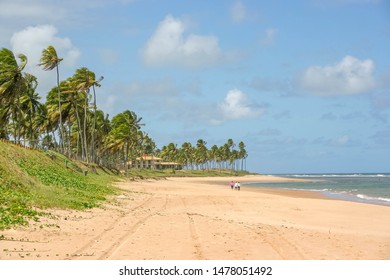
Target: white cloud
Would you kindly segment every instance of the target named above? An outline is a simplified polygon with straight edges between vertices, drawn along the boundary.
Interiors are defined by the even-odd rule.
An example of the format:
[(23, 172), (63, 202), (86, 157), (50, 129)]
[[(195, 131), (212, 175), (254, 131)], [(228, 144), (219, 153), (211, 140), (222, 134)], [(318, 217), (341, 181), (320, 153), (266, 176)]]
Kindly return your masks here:
[(55, 47), (57, 52), (60, 57), (64, 58), (64, 64), (69, 65), (73, 65), (80, 55), (80, 52), (72, 44), (71, 40), (67, 37), (63, 38), (56, 36), (57, 31), (56, 27), (49, 25), (38, 25), (40, 26), (31, 27), (31, 26), (21, 31), (14, 33), (11, 39), (11, 45), (14, 52), (18, 53), (22, 53), (26, 54), (29, 60), (29, 64), (38, 64), (42, 53), (42, 50), (51, 45)]
[[(41, 69), (37, 65), (40, 61), (42, 50), (46, 48), (50, 45), (54, 46), (59, 57), (63, 58), (62, 66), (69, 67), (74, 66), (75, 63), (80, 55), (80, 51), (74, 47), (70, 39), (66, 37), (62, 38), (57, 36), (57, 28), (51, 25), (39, 25), (33, 27), (31, 26), (24, 29), (13, 34), (10, 41), (12, 50), (15, 54), (24, 53), (28, 59), (28, 63), (25, 69), (25, 71), (37, 76), (39, 82), (39, 87), (45, 91), (49, 90), (53, 86), (51, 74)], [(43, 91), (41, 95), (45, 95)]]
[(341, 61), (333, 65), (328, 65), (323, 67), (319, 66), (313, 66), (306, 69), (301, 75), (298, 80), (298, 83), (301, 89), (311, 94), (323, 96), (350, 95), (364, 93), (374, 88), (375, 84), (373, 73), (375, 65), (373, 61), (369, 59), (365, 60), (360, 60), (351, 56), (345, 56)]
[(205, 36), (192, 34), (185, 36), (186, 25), (180, 19), (176, 19), (171, 16), (167, 16), (159, 25), (155, 32), (143, 48), (142, 53), (144, 63), (149, 66), (173, 66), (196, 67), (201, 67), (210, 66), (218, 62), (221, 56), (221, 52), (218, 46), (218, 39), (213, 36)]
[(260, 108), (251, 104), (248, 99), (244, 93), (237, 89), (233, 89), (228, 92), (223, 102), (218, 106), (221, 111), (224, 119), (239, 119), (244, 118), (255, 117), (259, 115), (264, 111)]
[(265, 31), (265, 35), (260, 41), (260, 45), (265, 46), (272, 45), (274, 43), (277, 32), (277, 29), (273, 28), (267, 28)]
[(236, 1), (232, 6), (230, 12), (231, 12), (231, 16), (232, 18), (235, 22), (239, 22), (244, 20), (246, 16), (246, 9), (244, 5), (241, 1)]

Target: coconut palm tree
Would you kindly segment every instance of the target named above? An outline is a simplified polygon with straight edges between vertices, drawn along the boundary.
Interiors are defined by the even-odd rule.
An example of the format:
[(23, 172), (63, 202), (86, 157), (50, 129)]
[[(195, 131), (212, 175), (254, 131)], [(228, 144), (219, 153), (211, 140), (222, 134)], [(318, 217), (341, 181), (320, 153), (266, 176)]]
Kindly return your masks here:
[(108, 140), (107, 147), (110, 149), (121, 149), (123, 153), (123, 161), (125, 169), (126, 177), (128, 174), (128, 165), (129, 157), (130, 153), (134, 154), (132, 150), (136, 145), (140, 138), (139, 129), (144, 124), (141, 124), (142, 118), (138, 118), (138, 116), (132, 111), (127, 110), (115, 116), (114, 116), (111, 122), (112, 128), (108, 136)]
[[(84, 67), (76, 70), (76, 73), (73, 75), (72, 80), (76, 89), (85, 95), (83, 130), (84, 154), (85, 158), (88, 163), (89, 159), (88, 153), (87, 130), (87, 122), (89, 110), (90, 88), (92, 88), (94, 97), (93, 105), (94, 111), (93, 109), (92, 129), (91, 136), (92, 140), (90, 141), (94, 142), (94, 136), (93, 132), (95, 127), (96, 119), (96, 93), (95, 88), (101, 86), (100, 83), (103, 79), (101, 76), (97, 81), (95, 77), (95, 73)], [(93, 147), (92, 146), (90, 154), (93, 161)]]
[(100, 82), (105, 78), (102, 75), (98, 80), (93, 82), (92, 85), (94, 99), (93, 104), (93, 122), (91, 136), (91, 153), (92, 161), (95, 162), (96, 156), (95, 143), (94, 145), (95, 140), (96, 122), (97, 115), (96, 114), (97, 107), (96, 104), (96, 92), (95, 88), (101, 86)]
[(243, 141), (240, 141), (238, 146), (239, 148), (239, 159), (241, 159), (241, 171), (245, 170), (244, 169), (244, 161), (248, 155), (246, 149), (245, 150), (245, 145)]
[(213, 161), (212, 162), (215, 169), (216, 168), (216, 164), (218, 155), (218, 147), (217, 145), (213, 145), (209, 151), (209, 159)]
[[(26, 91), (27, 85), (22, 72), (27, 63), (27, 58), (24, 54), (20, 54), (17, 56), (20, 61), (19, 65), (13, 52), (3, 47), (0, 51), (0, 104), (2, 109), (1, 112), (1, 133), (3, 137), (7, 137), (7, 127), (8, 121), (12, 113), (14, 114), (13, 118), (17, 121), (20, 117), (20, 110), (19, 97)], [(20, 140), (20, 124), (18, 124), (17, 132), (14, 136), (18, 143)]]
[(47, 48), (42, 51), (40, 62), (38, 65), (43, 67), (43, 70), (47, 71), (51, 70), (56, 69), (57, 79), (57, 83), (58, 103), (59, 117), (60, 139), (60, 146), (63, 152), (65, 151), (64, 137), (62, 120), (61, 101), (60, 83), (59, 70), (59, 66), (60, 62), (64, 59), (58, 57), (57, 53), (54, 47), (52, 46), (48, 46)]
[(187, 168), (193, 169), (193, 165), (194, 151), (195, 150), (191, 143), (189, 142), (184, 142), (182, 145), (180, 150), (183, 156), (182, 156), (184, 159), (184, 165), (188, 167)]
[(228, 160), (230, 164), (232, 170), (234, 167), (233, 168), (234, 155), (233, 153), (235, 145), (233, 140), (232, 139), (228, 139), (226, 144), (224, 145), (227, 145), (227, 149), (226, 160)]
[(20, 97), (20, 104), (21, 110), (25, 118), (19, 119), (19, 122), (24, 120), (26, 124), (25, 127), (26, 127), (24, 135), (29, 141), (32, 146), (36, 146), (37, 137), (33, 137), (34, 133), (34, 130), (38, 130), (38, 127), (35, 126), (36, 120), (37, 122), (38, 111), (41, 110), (41, 105), (42, 105), (39, 101), (40, 97), (38, 93), (35, 92), (38, 84), (36, 77), (28, 73), (24, 73), (25, 80), (27, 84), (27, 90), (25, 94)]
[(83, 143), (83, 157), (88, 163), (89, 159), (88, 153), (87, 134), (87, 117), (88, 107), (90, 95), (90, 89), (95, 82), (95, 74), (86, 68), (84, 67), (76, 70), (76, 72), (72, 78), (73, 85), (74, 85), (76, 90), (84, 94), (85, 96), (84, 100), (85, 102), (84, 106), (83, 129), (83, 135), (82, 139)]
[(102, 158), (105, 154), (104, 153), (104, 142), (105, 138), (109, 133), (111, 129), (110, 121), (108, 117), (108, 113), (106, 116), (102, 110), (96, 110), (94, 117), (95, 118), (96, 118), (94, 133), (94, 142), (91, 144), (95, 147), (94, 148), (95, 163), (101, 164), (102, 162)]
[[(177, 144), (171, 142), (166, 146), (163, 147), (160, 154), (162, 158), (166, 161), (174, 162), (178, 162), (177, 161), (179, 154), (179, 149), (177, 148)], [(172, 172), (175, 172), (175, 167), (176, 166), (172, 165)]]
[(143, 138), (143, 142), (142, 153), (144, 153), (151, 156), (152, 157), (151, 162), (151, 168), (155, 168), (154, 159), (155, 154), (156, 150), (156, 144), (152, 138), (147, 134), (144, 134)]
[(207, 142), (202, 139), (198, 139), (196, 146), (196, 160), (197, 162), (204, 171), (205, 167), (204, 164), (207, 162), (208, 158), (208, 150), (206, 146)]

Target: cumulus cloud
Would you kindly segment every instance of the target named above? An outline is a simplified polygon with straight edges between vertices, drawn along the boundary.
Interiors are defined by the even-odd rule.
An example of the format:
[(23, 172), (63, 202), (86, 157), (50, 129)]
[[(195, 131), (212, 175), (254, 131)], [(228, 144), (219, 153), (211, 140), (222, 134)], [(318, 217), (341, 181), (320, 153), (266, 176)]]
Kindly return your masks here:
[(229, 91), (223, 101), (219, 106), (219, 110), (220, 109), (225, 120), (226, 119), (237, 119), (253, 117), (259, 116), (263, 111), (263, 109), (250, 103), (247, 97), (244, 93), (237, 89), (234, 89)]
[(374, 88), (375, 84), (373, 76), (374, 68), (375, 66), (373, 61), (369, 59), (361, 60), (351, 56), (345, 56), (341, 61), (333, 65), (328, 65), (323, 67), (319, 66), (313, 66), (308, 68), (302, 73), (298, 79), (298, 84), (301, 89), (311, 94), (323, 96), (350, 95), (358, 94), (367, 92)]
[(171, 16), (167, 16), (158, 26), (156, 30), (142, 50), (142, 55), (144, 63), (149, 66), (173, 66), (196, 67), (201, 67), (210, 66), (218, 62), (221, 56), (221, 51), (218, 45), (218, 39), (213, 36), (206, 36), (191, 34), (187, 35), (185, 34), (186, 26), (184, 22)]
[(61, 65), (69, 67), (73, 66), (79, 57), (81, 52), (74, 46), (69, 38), (65, 37), (64, 38), (57, 36), (58, 29), (52, 25), (40, 25), (36, 26), (31, 26), (24, 29), (13, 34), (10, 41), (12, 50), (15, 54), (24, 53), (28, 59), (28, 63), (25, 69), (25, 71), (37, 76), (40, 82), (39, 86), (45, 90), (45, 91), (54, 85), (49, 80), (51, 79), (50, 74), (40, 69), (37, 65), (40, 61), (42, 50), (51, 45), (55, 47), (59, 57), (63, 58)]
[(246, 15), (246, 9), (244, 5), (241, 1), (236, 1), (232, 6), (230, 10), (231, 18), (232, 16), (233, 21), (238, 22), (242, 21), (245, 19)]
[(13, 34), (11, 38), (11, 45), (14, 52), (19, 53), (23, 53), (27, 55), (30, 64), (38, 64), (41, 56), (42, 50), (51, 45), (55, 47), (57, 52), (60, 57), (64, 58), (64, 63), (70, 66), (73, 65), (80, 55), (79, 50), (73, 46), (71, 41), (68, 37), (62, 38), (57, 36), (58, 29), (52, 25), (41, 25), (37, 26), (31, 26)]

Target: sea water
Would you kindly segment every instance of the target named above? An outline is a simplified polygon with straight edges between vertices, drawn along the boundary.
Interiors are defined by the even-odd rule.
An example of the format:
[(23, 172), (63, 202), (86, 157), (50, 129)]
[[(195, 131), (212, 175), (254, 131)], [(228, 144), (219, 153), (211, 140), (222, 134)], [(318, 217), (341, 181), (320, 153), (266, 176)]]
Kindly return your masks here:
[(260, 183), (253, 182), (253, 183), (244, 184), (249, 186), (295, 190), (302, 190), (320, 192), (326, 196), (331, 198), (358, 202), (385, 205), (390, 206), (390, 173), (365, 173), (361, 174), (280, 174), (274, 175), (279, 177), (294, 178), (307, 179), (307, 182)]

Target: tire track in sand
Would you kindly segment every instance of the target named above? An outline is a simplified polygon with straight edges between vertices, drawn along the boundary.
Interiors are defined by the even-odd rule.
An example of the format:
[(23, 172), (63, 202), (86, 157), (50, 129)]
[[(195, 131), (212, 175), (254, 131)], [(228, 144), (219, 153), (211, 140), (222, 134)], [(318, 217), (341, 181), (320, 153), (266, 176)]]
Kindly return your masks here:
[(99, 240), (103, 240), (107, 239), (107, 237), (111, 235), (114, 229), (117, 229), (119, 224), (124, 223), (128, 219), (129, 215), (131, 215), (138, 211), (142, 211), (142, 209), (147, 207), (152, 201), (156, 194), (151, 195), (136, 206), (131, 208), (128, 210), (121, 213), (121, 215), (116, 218), (104, 229), (98, 234), (89, 239), (89, 241), (85, 243), (82, 247), (70, 254), (70, 258), (66, 259), (75, 259), (79, 258), (83, 256), (94, 256), (94, 253), (84, 253), (89, 249), (93, 247)]
[(195, 248), (194, 254), (197, 260), (198, 259), (203, 259), (203, 254), (201, 246), (201, 241), (200, 243), (198, 232), (197, 234), (196, 225), (193, 216), (197, 215), (199, 214), (190, 213), (186, 213), (189, 221), (189, 229), (190, 235), (192, 242), (194, 245), (194, 250)]
[(111, 244), (111, 246), (106, 249), (105, 252), (98, 257), (99, 260), (115, 259), (114, 257), (116, 253), (120, 251), (129, 241), (134, 233), (138, 230), (139, 227), (146, 223), (147, 220), (154, 216), (159, 215), (162, 211), (166, 210), (168, 202), (168, 195), (165, 195), (165, 197), (163, 205), (156, 210), (139, 219), (128, 229), (118, 238), (117, 238), (115, 242)]
[[(194, 218), (194, 216), (204, 216), (198, 213), (194, 213), (186, 212), (187, 218), (188, 216), (189, 233), (194, 250), (193, 254), (194, 254), (196, 259), (203, 259), (203, 251), (202, 251), (200, 239), (198, 234), (196, 224)], [(187, 211), (189, 209), (188, 204), (185, 198), (181, 196), (181, 200), (184, 207)]]
[(254, 229), (251, 227), (247, 227), (249, 228), (264, 239), (264, 241), (270, 245), (273, 249), (280, 257), (280, 258), (284, 260), (291, 259), (298, 260), (302, 260), (306, 259), (304, 254), (290, 239), (286, 238), (284, 234), (275, 226), (265, 224), (261, 224), (260, 229)]

